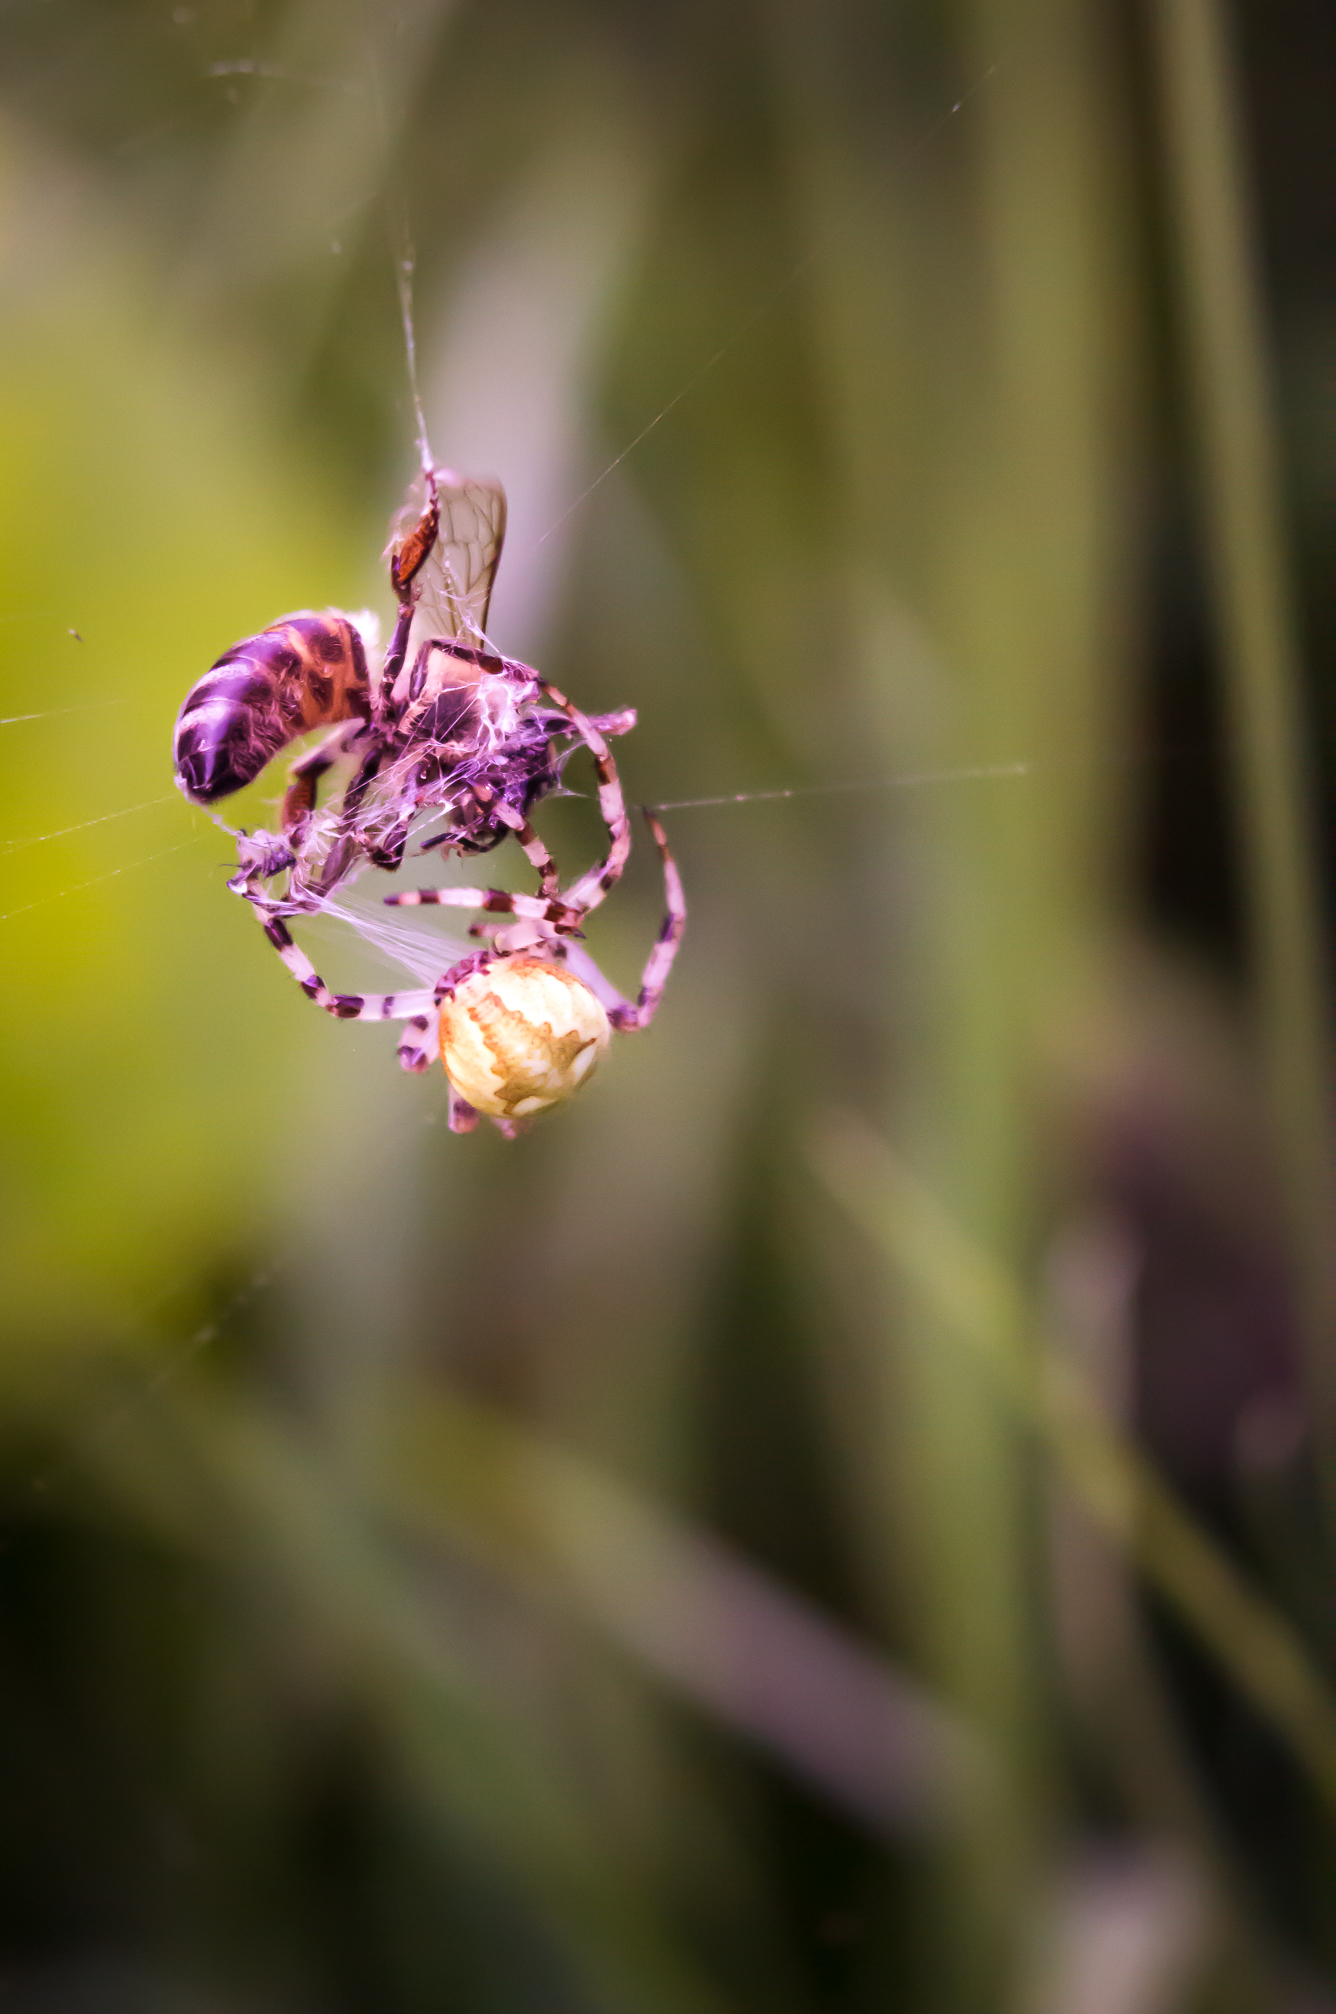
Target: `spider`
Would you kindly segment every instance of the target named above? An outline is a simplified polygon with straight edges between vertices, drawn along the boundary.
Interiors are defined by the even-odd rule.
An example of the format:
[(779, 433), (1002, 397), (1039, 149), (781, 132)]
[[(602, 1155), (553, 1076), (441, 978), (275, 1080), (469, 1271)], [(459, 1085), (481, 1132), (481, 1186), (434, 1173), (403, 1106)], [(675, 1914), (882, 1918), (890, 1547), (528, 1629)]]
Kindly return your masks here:
[[(253, 780), (284, 745), (320, 724), (332, 731), (291, 766), (277, 833), (236, 831), (239, 867), (227, 885), (252, 905), (272, 944), (307, 996), (338, 1019), (405, 1021), (397, 1058), (407, 1070), (424, 1071), (438, 1047), (450, 1082), (450, 1127), (469, 1132), (484, 1113), (509, 1137), (534, 1113), (569, 1096), (587, 1079), (614, 1030), (647, 1027), (659, 1002), (685, 926), (682, 886), (661, 825), (651, 809), (643, 813), (662, 860), (667, 912), (633, 1002), (620, 996), (578, 944), (584, 920), (619, 880), (630, 851), (631, 831), (608, 739), (635, 726), (634, 710), (588, 717), (531, 667), (497, 654), (484, 631), (505, 531), (506, 503), (501, 484), (435, 467), (424, 457), (424, 474), (395, 520), (386, 554), (398, 618), (380, 663), (375, 616), (332, 610), (292, 614), (226, 652), (189, 692), (175, 724), (175, 781), (189, 800), (207, 807)], [(369, 866), (393, 872), (413, 841), (419, 853), (482, 854), (513, 835), (539, 877), (536, 896), (479, 887), (412, 888), (385, 896), (388, 906), (447, 904), (514, 919), (470, 926), (484, 947), (448, 967), (429, 988), (372, 996), (331, 992), (294, 939), (286, 919), (337, 907), (334, 894)], [(529, 820), (534, 806), (560, 784), (565, 761), (582, 743), (594, 758), (607, 855), (564, 889), (555, 862)], [(344, 758), (355, 766), (342, 796), (318, 804), (319, 781)]]

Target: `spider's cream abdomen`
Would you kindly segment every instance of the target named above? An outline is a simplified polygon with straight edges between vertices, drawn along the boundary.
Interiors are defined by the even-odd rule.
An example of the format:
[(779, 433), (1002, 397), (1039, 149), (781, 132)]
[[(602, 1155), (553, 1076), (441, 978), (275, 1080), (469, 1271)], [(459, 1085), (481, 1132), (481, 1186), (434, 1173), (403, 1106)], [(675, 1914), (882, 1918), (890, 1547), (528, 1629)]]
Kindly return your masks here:
[(559, 964), (520, 954), (496, 960), (465, 978), (440, 1007), (441, 1058), (454, 1088), (480, 1113), (497, 1118), (523, 1118), (572, 1096), (589, 1077), (609, 1042), (610, 1028), (604, 1008), (590, 989)]

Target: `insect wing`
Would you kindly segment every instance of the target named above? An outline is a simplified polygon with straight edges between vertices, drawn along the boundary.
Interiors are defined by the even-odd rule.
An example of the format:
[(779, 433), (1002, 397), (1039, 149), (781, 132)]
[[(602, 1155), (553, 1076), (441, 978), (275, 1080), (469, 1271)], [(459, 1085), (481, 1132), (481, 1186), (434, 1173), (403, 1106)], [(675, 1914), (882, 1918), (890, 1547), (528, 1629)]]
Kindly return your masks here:
[(488, 648), (485, 629), (494, 578), (505, 535), (507, 502), (502, 484), (493, 478), (462, 477), (449, 470), (438, 471), (439, 537), (423, 568), (420, 609), (433, 634), (450, 636), (477, 648)]

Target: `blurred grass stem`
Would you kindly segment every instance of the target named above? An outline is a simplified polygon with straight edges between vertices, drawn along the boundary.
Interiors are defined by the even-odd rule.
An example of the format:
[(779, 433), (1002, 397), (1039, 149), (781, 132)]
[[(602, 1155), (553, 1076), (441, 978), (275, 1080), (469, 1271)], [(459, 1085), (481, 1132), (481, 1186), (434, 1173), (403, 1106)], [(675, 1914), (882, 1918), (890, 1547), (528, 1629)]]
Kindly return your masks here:
[(1101, 1409), (1070, 1356), (1046, 1338), (1036, 1350), (1030, 1313), (1019, 1287), (957, 1223), (878, 1136), (855, 1118), (832, 1119), (816, 1143), (815, 1165), (830, 1194), (908, 1277), (938, 1305), (949, 1331), (986, 1362), (1005, 1396), (1049, 1446), (1085, 1507), (1126, 1550), (1288, 1744), (1331, 1805), (1336, 1808), (1336, 1702), (1289, 1622), (1255, 1592)]
[(459, 1395), (439, 1395), (404, 1418), (396, 1441), (394, 1511), (439, 1539), (444, 1534), (547, 1598), (561, 1591), (581, 1615), (649, 1670), (715, 1718), (780, 1757), (786, 1766), (882, 1834), (915, 1837), (953, 1828), (996, 1788), (997, 1761), (973, 1729), (810, 1604), (738, 1553), (547, 1438)]
[(334, 1469), (273, 1410), (245, 1405), (199, 1404), (178, 1392), (124, 1414), (119, 1431), (87, 1449), (93, 1463), (152, 1524), (191, 1537), (225, 1572), (240, 1560), (263, 1561), (262, 1575), (241, 1569), (253, 1593), (263, 1583), (294, 1631), (332, 1637), (427, 1811), (467, 1830), (526, 1886), (541, 1915), (585, 1977), (597, 2006), (648, 2014), (729, 2014), (733, 2003), (675, 1943), (632, 1855), (617, 1851), (579, 1790), (570, 1757), (554, 1756), (539, 1727), (486, 1663), (486, 1652), (453, 1619), (441, 1586), (415, 1569), (383, 1527), (369, 1521)]
[(1187, 372), (1196, 414), (1203, 509), (1214, 580), (1217, 625), (1232, 717), (1235, 773), (1241, 804), (1259, 1021), (1289, 1222), (1329, 1537), (1336, 1528), (1336, 1366), (1331, 1347), (1336, 1298), (1332, 1258), (1336, 1203), (1330, 1116), (1330, 1061), (1325, 1031), (1329, 997), (1314, 854), (1309, 781), (1302, 751), (1302, 682), (1286, 565), (1280, 479), (1235, 93), (1224, 29), (1216, 0), (1164, 0), (1152, 10), (1157, 32), (1171, 199), (1175, 205)]

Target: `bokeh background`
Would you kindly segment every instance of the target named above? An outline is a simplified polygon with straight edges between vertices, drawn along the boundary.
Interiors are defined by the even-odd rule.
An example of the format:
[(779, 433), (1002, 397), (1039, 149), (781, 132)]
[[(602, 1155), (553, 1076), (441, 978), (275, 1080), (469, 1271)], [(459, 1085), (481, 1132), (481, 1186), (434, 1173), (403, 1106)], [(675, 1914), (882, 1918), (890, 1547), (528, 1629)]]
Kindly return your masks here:
[[(0, 1423), (0, 2005), (16, 2014), (1095, 2014), (1320, 2014), (1336, 2005), (1336, 1329), (1323, 893), (1330, 852), (1336, 23), (1320, 0), (725, 0), (189, 0), (9, 0), (0, 17), (0, 594), (5, 1185)], [(415, 458), (394, 265), (411, 242), (427, 421), (440, 458), (505, 480), (512, 516), (491, 627), (590, 709), (638, 708), (622, 767), (632, 800), (665, 803), (692, 910), (682, 957), (652, 1032), (618, 1041), (589, 1092), (516, 1143), (447, 1133), (443, 1079), (396, 1072), (392, 1036), (314, 1012), (226, 888), (228, 841), (171, 788), (170, 727), (185, 690), (222, 649), (297, 606), (388, 607), (379, 551)], [(591, 948), (630, 987), (658, 923), (658, 879), (643, 845)], [(375, 981), (364, 948), (326, 922), (303, 939), (336, 987)], [(598, 833), (579, 796), (543, 813), (560, 859), (583, 865)]]

